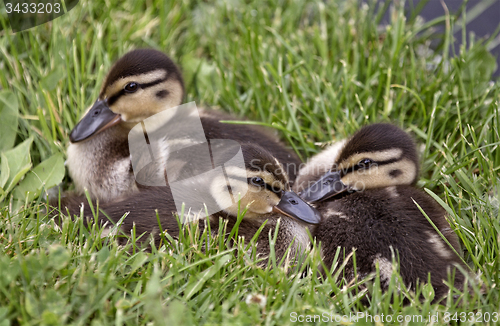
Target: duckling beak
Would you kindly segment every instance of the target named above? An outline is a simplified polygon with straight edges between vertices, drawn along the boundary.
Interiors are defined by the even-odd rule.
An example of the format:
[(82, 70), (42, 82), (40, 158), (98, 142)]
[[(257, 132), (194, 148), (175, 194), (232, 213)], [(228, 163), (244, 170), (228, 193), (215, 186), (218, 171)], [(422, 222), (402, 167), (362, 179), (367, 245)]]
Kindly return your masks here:
[(89, 111), (78, 123), (70, 133), (70, 141), (73, 143), (79, 142), (85, 140), (94, 135), (114, 125), (118, 124), (121, 120), (120, 115), (111, 111), (106, 100), (97, 100)]
[(341, 180), (341, 176), (339, 171), (330, 171), (325, 174), (317, 181), (311, 186), (305, 190), (300, 194), (303, 199), (308, 202), (315, 202), (323, 200), (348, 190), (348, 188)]
[(277, 212), (310, 224), (320, 224), (321, 216), (317, 210), (305, 202), (295, 193), (290, 191), (287, 191), (282, 193), (281, 199), (277, 206), (273, 207), (273, 211)]

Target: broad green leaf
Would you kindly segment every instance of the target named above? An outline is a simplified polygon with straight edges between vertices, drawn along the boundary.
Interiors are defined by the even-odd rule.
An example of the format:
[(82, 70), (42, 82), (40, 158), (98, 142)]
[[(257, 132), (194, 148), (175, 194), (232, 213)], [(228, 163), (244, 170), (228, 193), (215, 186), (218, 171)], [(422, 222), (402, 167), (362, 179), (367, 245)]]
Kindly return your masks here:
[(58, 82), (66, 76), (66, 74), (65, 70), (62, 65), (58, 65), (55, 69), (42, 79), (40, 84), (41, 84), (42, 89), (44, 89), (50, 91), (54, 90), (57, 86)]
[(7, 182), (8, 179), (10, 175), (10, 170), (7, 157), (6, 157), (4, 153), (0, 153), (0, 161), (1, 159), (0, 166), (0, 188), (3, 188)]
[[(30, 137), (22, 143), (10, 150), (3, 152), (1, 155), (2, 162), (1, 163), (2, 170), (1, 172), (2, 176), (0, 177), (1, 185), (5, 193), (8, 194), (22, 177), (28, 172), (31, 167), (30, 147), (34, 137)], [(4, 176), (4, 167), (5, 169), (5, 173), (8, 173), (8, 176)], [(4, 196), (0, 197), (0, 201), (4, 200)]]
[(38, 302), (35, 298), (31, 293), (27, 293), (25, 297), (24, 303), (24, 307), (26, 311), (31, 317), (36, 318), (40, 315), (39, 306)]
[(182, 303), (179, 299), (175, 299), (170, 303), (168, 304), (167, 309), (165, 315), (165, 325), (188, 325), (196, 323), (193, 317), (192, 313), (185, 303)]
[(61, 245), (57, 244), (49, 247), (49, 265), (54, 268), (54, 269), (59, 270), (63, 269), (68, 263), (70, 261), (71, 255), (68, 250)]
[(9, 308), (7, 307), (0, 307), (0, 317), (1, 323), (0, 321), (0, 326), (10, 326), (10, 322), (8, 319), (9, 312)]
[[(15, 186), (20, 179), (30, 170), (32, 166), (31, 162), (30, 162), (25, 165), (20, 167), (19, 171), (14, 175), (14, 177), (8, 185), (6, 189), (5, 188), (5, 193), (9, 193)], [(0, 201), (4, 199), (3, 197)]]
[(10, 149), (14, 146), (18, 125), (18, 104), (16, 96), (12, 92), (5, 90), (0, 91), (0, 152)]
[[(45, 160), (30, 171), (22, 181), (16, 188), (14, 192), (14, 197), (24, 201), (28, 196), (28, 201), (32, 201), (34, 199), (41, 193), (42, 189), (46, 190), (60, 183), (63, 179), (65, 172), (64, 161), (62, 154), (58, 153)], [(27, 196), (28, 191), (29, 195)]]
[(466, 81), (472, 81), (476, 80), (483, 81), (487, 81), (491, 80), (492, 73), (497, 69), (496, 61), (493, 55), (484, 47), (477, 47), (472, 51), (468, 52), (464, 59), (465, 62), (464, 69), (461, 70), (462, 78)]
[[(183, 77), (184, 77), (187, 83), (195, 83), (200, 89), (213, 88), (214, 86), (213, 80), (216, 76), (216, 65), (208, 62), (207, 60), (198, 58), (190, 55), (187, 55), (182, 61), (182, 66), (187, 68), (182, 72), (184, 73)], [(192, 80), (195, 79), (195, 81)]]
[(19, 212), (22, 207), (25, 206), (26, 206), (27, 202), (22, 201), (17, 199), (14, 199), (9, 202), (9, 207), (11, 207), (11, 211), (14, 212)]

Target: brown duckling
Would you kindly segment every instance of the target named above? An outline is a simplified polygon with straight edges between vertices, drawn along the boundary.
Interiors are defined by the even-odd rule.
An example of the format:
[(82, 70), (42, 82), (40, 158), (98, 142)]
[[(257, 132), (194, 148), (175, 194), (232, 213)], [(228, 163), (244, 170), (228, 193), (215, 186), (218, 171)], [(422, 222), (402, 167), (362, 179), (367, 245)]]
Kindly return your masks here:
[[(128, 139), (129, 132), (138, 123), (158, 113), (181, 104), (184, 96), (184, 87), (181, 72), (170, 58), (161, 52), (153, 49), (139, 49), (128, 52), (113, 65), (104, 82), (97, 100), (71, 132), (67, 163), (69, 173), (74, 182), (77, 194), (82, 194), (86, 188), (93, 199), (108, 201), (130, 193), (136, 192), (140, 186), (136, 183), (131, 163)], [(241, 142), (249, 142), (257, 144), (269, 150), (284, 165), (293, 181), (300, 161), (297, 155), (288, 149), (266, 130), (260, 127), (245, 125), (223, 124), (219, 120), (234, 120), (235, 118), (223, 113), (202, 109), (200, 116), (206, 139), (231, 139)], [(166, 153), (169, 149), (163, 149)]]
[[(325, 266), (331, 268), (338, 247), (342, 248), (346, 256), (355, 248), (356, 272), (351, 259), (347, 264), (344, 273), (347, 279), (352, 279), (355, 273), (362, 277), (374, 272), (378, 263), (382, 286), (387, 287), (391, 278), (394, 258), (398, 264), (400, 275), (407, 286), (414, 287), (417, 282), (425, 283), (430, 275), (436, 299), (443, 297), (450, 288), (443, 282), (448, 281), (449, 273), (454, 275), (455, 287), (463, 289), (464, 276), (455, 266), (466, 267), (458, 254), (460, 250), (458, 238), (448, 223), (444, 209), (428, 195), (415, 187), (418, 176), (419, 165), (416, 147), (411, 137), (398, 127), (388, 124), (373, 124), (363, 128), (346, 141), (342, 142), (329, 154), (319, 154), (325, 157), (334, 157), (327, 172), (314, 177), (313, 167), (307, 167), (308, 173), (302, 177), (300, 173), (294, 188), (303, 190), (300, 197), (309, 202), (313, 202), (322, 215), (322, 220), (313, 234), (320, 243)], [(418, 208), (418, 204), (447, 241), (444, 240)]]
[[(189, 188), (183, 193), (185, 200), (179, 201), (182, 196), (173, 195), (175, 182), (163, 187), (152, 187), (140, 192), (126, 196), (120, 200), (103, 204), (99, 207), (115, 223), (119, 221), (125, 213), (130, 212), (121, 225), (121, 230), (128, 235), (135, 226), (136, 234), (153, 233), (157, 246), (161, 239), (157, 217), (158, 213), (162, 229), (174, 237), (178, 236), (179, 229), (176, 214), (180, 215), (181, 208), (180, 203), (185, 202), (184, 212), (197, 212), (201, 206), (209, 208), (215, 203), (222, 209), (210, 214), (208, 218), (212, 232), (217, 234), (219, 226), (219, 219), (227, 220), (228, 232), (235, 225), (242, 211), (247, 208), (238, 230), (238, 235), (244, 237), (246, 244), (250, 241), (262, 224), (266, 223), (257, 240), (256, 252), (263, 257), (270, 253), (269, 234), (274, 234), (279, 219), (280, 222), (275, 247), (276, 259), (281, 260), (290, 246), (290, 258), (300, 254), (309, 247), (310, 243), (307, 231), (308, 226), (319, 223), (320, 214), (291, 191), (287, 176), (281, 164), (266, 150), (254, 144), (242, 144), (241, 151), (244, 161), (243, 167), (239, 166), (232, 157), (239, 146), (224, 149), (213, 155), (216, 167), (224, 162), (225, 175), (221, 176), (204, 178), (194, 181), (186, 179), (185, 185), (190, 185), (197, 189), (208, 189), (208, 191), (196, 194)], [(79, 208), (75, 205), (69, 208), (71, 213), (78, 214)], [(206, 219), (200, 218), (199, 223), (201, 229), (205, 228)], [(91, 210), (85, 205), (85, 216), (91, 216)], [(101, 214), (98, 218), (103, 222), (108, 220)], [(199, 215), (195, 214), (190, 215), (190, 220)], [(201, 216), (205, 216), (202, 209)]]

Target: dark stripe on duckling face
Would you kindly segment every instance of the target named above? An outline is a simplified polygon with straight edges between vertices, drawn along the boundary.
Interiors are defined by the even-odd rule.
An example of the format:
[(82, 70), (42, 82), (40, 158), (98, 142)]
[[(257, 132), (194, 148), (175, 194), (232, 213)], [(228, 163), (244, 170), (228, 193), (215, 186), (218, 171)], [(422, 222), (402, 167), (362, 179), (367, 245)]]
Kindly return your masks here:
[[(301, 193), (302, 198), (309, 202), (314, 202), (327, 199), (333, 196), (349, 191), (358, 190), (349, 182), (344, 183), (345, 178), (352, 178), (353, 176), (363, 182), (363, 175), (369, 173), (371, 167), (375, 169), (375, 176), (380, 173), (380, 169), (384, 166), (400, 162), (403, 158), (399, 157), (397, 158), (393, 158), (383, 161), (375, 161), (367, 158), (360, 160), (358, 164), (346, 169), (332, 169), (319, 178), (314, 184)], [(404, 173), (399, 169), (391, 169), (388, 173), (390, 178), (395, 179)], [(359, 176), (354, 174), (359, 171)]]
[[(148, 83), (143, 83), (131, 82), (127, 83), (123, 89), (122, 89), (117, 93), (109, 97), (107, 101), (108, 105), (111, 106), (122, 96), (129, 93), (132, 93), (138, 90), (139, 88), (144, 89), (151, 87), (166, 81), (168, 78), (167, 76), (166, 78), (158, 79)], [(126, 88), (133, 84), (134, 84), (134, 90), (130, 90)], [(157, 94), (161, 92), (166, 92), (164, 96), (168, 95), (168, 91), (164, 90), (160, 90)]]
[(389, 173), (389, 174), (392, 178), (396, 178), (402, 174), (403, 172), (399, 169), (393, 169), (395, 170), (391, 170)]
[(262, 178), (258, 177), (250, 177), (252, 178), (247, 178), (247, 180), (248, 184), (260, 188), (262, 187), (275, 194), (280, 198), (282, 197), (282, 194), (284, 190), (282, 187), (274, 187), (274, 186), (267, 183)]
[[(295, 193), (291, 192), (287, 177), (280, 164), (271, 154), (264, 149), (252, 144), (241, 144), (241, 150), (244, 157), (246, 171), (238, 169), (227, 168), (226, 170), (228, 179), (233, 181), (235, 186), (243, 182), (248, 185), (248, 191), (241, 199), (241, 205), (249, 205), (245, 217), (252, 218), (268, 214), (272, 212), (284, 215), (311, 224), (318, 224), (321, 219), (321, 215), (313, 208), (301, 199)], [(213, 198), (220, 203), (220, 207), (225, 207), (224, 212), (236, 216), (239, 212), (239, 204), (236, 205), (233, 199), (230, 207), (225, 205), (229, 203), (228, 196), (220, 197), (220, 194), (216, 192)], [(231, 155), (234, 152), (229, 151)]]
[[(367, 158), (362, 160), (351, 168), (346, 169), (342, 170), (339, 170), (340, 176), (343, 177), (349, 173), (355, 172), (358, 171), (367, 170), (373, 167), (386, 165), (394, 163), (400, 160), (402, 158), (396, 158), (390, 159), (383, 161), (377, 161)], [(402, 172), (403, 171), (397, 170), (397, 171), (401, 172), (393, 177), (395, 177), (399, 176)], [(332, 169), (332, 171), (337, 171), (334, 169)], [(391, 176), (393, 176), (392, 173)]]
[(157, 98), (162, 99), (169, 95), (169, 92), (166, 90), (161, 90), (159, 91), (155, 94)]
[[(260, 189), (261, 188), (265, 189), (275, 194), (280, 198), (282, 197), (282, 194), (284, 190), (283, 187), (277, 187), (269, 184), (265, 182), (266, 181), (262, 178), (257, 176), (246, 178), (246, 179), (242, 177), (236, 175), (232, 175), (231, 174), (230, 179), (236, 180), (244, 182), (246, 181), (249, 185), (256, 187)], [(282, 185), (279, 181), (274, 182)]]
[(290, 184), (287, 176), (281, 165), (271, 154), (266, 151), (262, 150), (255, 146), (250, 147), (246, 146), (242, 146), (246, 168), (250, 171), (267, 172), (272, 175), (273, 175), (276, 180), (277, 181), (286, 187)]
[(131, 76), (141, 75), (160, 69), (167, 71), (170, 76), (179, 81), (184, 90), (184, 86), (182, 76), (178, 68), (170, 58), (160, 51), (149, 49), (137, 49), (127, 53), (114, 64), (107, 77), (103, 86), (104, 86), (100, 95), (102, 99), (104, 95), (103, 93), (107, 87), (115, 83), (117, 80)]
[[(366, 126), (353, 135), (349, 140), (339, 155), (337, 162), (342, 162), (355, 155), (365, 152), (369, 152), (373, 153), (377, 152), (390, 151), (396, 149), (401, 150), (401, 156), (408, 159), (413, 162), (418, 170), (418, 156), (415, 144), (412, 137), (398, 127), (390, 124), (381, 123)], [(387, 161), (383, 161), (381, 162), (377, 162), (378, 165), (394, 163)]]
[(327, 199), (347, 191), (361, 191), (369, 189), (400, 185), (414, 184), (417, 179), (419, 167), (416, 148), (412, 138), (405, 132), (397, 127), (389, 124), (375, 124), (363, 128), (350, 138), (340, 153), (338, 158), (330, 170), (320, 177), (315, 183), (304, 190), (301, 194), (306, 201), (313, 202)]

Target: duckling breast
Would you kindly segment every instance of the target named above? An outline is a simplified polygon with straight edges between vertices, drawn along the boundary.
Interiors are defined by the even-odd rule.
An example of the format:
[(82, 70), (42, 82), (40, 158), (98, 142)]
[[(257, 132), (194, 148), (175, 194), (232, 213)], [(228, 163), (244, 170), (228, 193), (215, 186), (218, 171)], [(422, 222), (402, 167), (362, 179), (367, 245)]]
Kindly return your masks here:
[(131, 169), (130, 155), (127, 140), (115, 136), (117, 132), (116, 128), (110, 128), (85, 141), (69, 145), (67, 152), (67, 164), (69, 175), (73, 180), (77, 194), (83, 195), (86, 189), (92, 198), (108, 201), (133, 192), (137, 191), (134, 175)]

